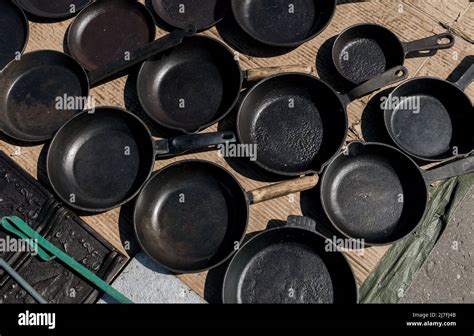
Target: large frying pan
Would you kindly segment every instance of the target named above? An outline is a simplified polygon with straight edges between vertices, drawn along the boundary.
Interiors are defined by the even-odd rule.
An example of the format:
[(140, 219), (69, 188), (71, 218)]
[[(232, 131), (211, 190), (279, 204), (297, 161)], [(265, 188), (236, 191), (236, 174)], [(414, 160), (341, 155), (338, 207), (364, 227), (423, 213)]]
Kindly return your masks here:
[(240, 95), (244, 80), (249, 81), (254, 81), (275, 73), (293, 71), (312, 71), (308, 67), (300, 66), (294, 66), (280, 67), (242, 71), (238, 61), (232, 51), (226, 46), (217, 40), (202, 36), (194, 36), (184, 40), (182, 44), (149, 60), (143, 64), (138, 76), (137, 85), (138, 96), (142, 107), (151, 119), (166, 128), (178, 130), (185, 133), (195, 133), (212, 125), (224, 118), (234, 107)]
[[(79, 13), (70, 26), (67, 38), (67, 44), (70, 55), (76, 60), (87, 70), (94, 70), (116, 59), (125, 57), (126, 53), (142, 47), (154, 40), (156, 31), (154, 20), (152, 15), (146, 7), (137, 1), (123, 0), (102, 0), (93, 3)], [(183, 30), (189, 27), (188, 24)]]
[(235, 255), (230, 263), (225, 276), (223, 286), (223, 302), (233, 304), (237, 303), (250, 304), (353, 304), (358, 302), (358, 293), (356, 281), (350, 265), (342, 253), (328, 248), (331, 243), (315, 231), (316, 223), (308, 218), (291, 216), (285, 226), (267, 230), (254, 237), (244, 244)]
[(333, 46), (332, 56), (334, 64), (340, 75), (353, 84), (360, 84), (382, 73), (388, 69), (404, 64), (405, 59), (408, 55), (412, 56), (425, 57), (432, 54), (422, 53), (428, 51), (434, 51), (451, 48), (454, 44), (455, 38), (453, 34), (447, 32), (418, 40), (409, 42), (401, 42), (397, 36), (390, 30), (380, 25), (374, 24), (359, 24), (348, 28), (339, 35)]
[(58, 105), (58, 98), (66, 102), (73, 98), (87, 98), (89, 94), (89, 88), (100, 84), (127, 69), (163, 50), (174, 46), (182, 42), (183, 38), (193, 34), (193, 32), (183, 31), (176, 31), (166, 36), (130, 53), (130, 59), (120, 58), (92, 72), (86, 72), (84, 68), (72, 58), (66, 54), (50, 50), (43, 50), (25, 54), (20, 60), (9, 63), (0, 74), (0, 130), (14, 139), (27, 142), (40, 142), (52, 138), (55, 132), (71, 117), (85, 108), (83, 103), (85, 99), (81, 100), (72, 107)]
[(232, 8), (234, 16), (239, 26), (252, 38), (264, 44), (277, 47), (296, 47), (312, 39), (321, 33), (327, 26), (330, 22), (335, 12), (337, 0), (232, 0)]
[(428, 201), (428, 190), (427, 186), (434, 182), (448, 178), (474, 172), (474, 157), (470, 157), (449, 163), (441, 167), (426, 171), (421, 170), (412, 159), (396, 148), (384, 144), (355, 142), (350, 144), (345, 152), (334, 159), (326, 169), (321, 181), (321, 198), (324, 210), (336, 229), (348, 238), (361, 239), (368, 245), (384, 245), (393, 243), (413, 232), (424, 216)]
[(154, 10), (160, 19), (168, 25), (177, 29), (184, 29), (190, 25), (194, 25), (198, 31), (203, 31), (208, 29), (215, 25), (222, 20), (226, 11), (229, 7), (230, 0), (184, 0), (180, 1), (170, 0), (153, 0), (152, 3)]
[(73, 16), (90, 3), (91, 3), (91, 0), (13, 0), (27, 12), (31, 14), (36, 17), (47, 19), (64, 19)]
[(467, 72), (455, 83), (432, 77), (422, 77), (413, 79), (402, 84), (393, 91), (388, 98), (384, 114), (385, 124), (389, 134), (394, 142), (404, 151), (414, 157), (426, 161), (438, 161), (470, 154), (474, 148), (474, 134), (472, 130), (474, 123), (474, 111), (472, 103), (468, 96), (463, 92), (474, 79), (474, 65), (471, 65)]
[(29, 34), (29, 26), (28, 21), (23, 11), (11, 1), (0, 1), (0, 71), (11, 61), (15, 59), (18, 56), (22, 54), (26, 47)]
[(52, 187), (60, 199), (72, 207), (87, 212), (94, 213), (107, 211), (125, 204), (136, 196), (153, 171), (156, 157), (179, 155), (187, 151), (202, 150), (236, 140), (233, 132), (224, 132), (178, 137), (173, 139), (154, 141), (148, 128), (139, 118), (122, 109), (110, 107), (99, 107), (92, 113), (85, 111), (68, 121), (56, 134), (48, 150), (47, 161), (47, 174)]
[(219, 166), (210, 162), (193, 160), (177, 162), (166, 167), (158, 172), (148, 181), (137, 199), (134, 215), (134, 226), (137, 239), (144, 252), (153, 260), (175, 273), (198, 273), (218, 266), (230, 257), (240, 246), (246, 231), (249, 213), (249, 205), (309, 189), (316, 185), (318, 180), (315, 175), (273, 185), (246, 193), (236, 179), (228, 172)]
[(326, 165), (340, 150), (345, 142), (348, 126), (346, 107), (352, 101), (383, 87), (405, 79), (408, 72), (404, 67), (398, 66), (345, 94), (339, 94), (327, 84), (316, 77), (297, 73), (276, 75), (260, 82), (249, 91), (241, 103), (237, 118), (237, 128), (239, 141), (244, 144), (256, 145), (257, 150), (257, 164), (270, 172), (287, 176), (296, 176), (321, 172)]

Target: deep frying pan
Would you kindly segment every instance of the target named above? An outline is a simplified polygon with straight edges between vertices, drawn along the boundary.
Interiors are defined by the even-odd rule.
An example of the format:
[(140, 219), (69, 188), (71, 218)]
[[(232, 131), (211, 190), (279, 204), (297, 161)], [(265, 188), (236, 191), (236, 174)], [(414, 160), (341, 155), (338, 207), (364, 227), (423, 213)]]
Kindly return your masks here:
[(250, 37), (264, 44), (277, 47), (296, 47), (314, 38), (325, 29), (330, 22), (335, 12), (337, 0), (232, 0), (232, 8), (234, 16), (238, 24)]
[(358, 24), (347, 29), (340, 34), (333, 45), (332, 55), (334, 64), (340, 75), (353, 84), (360, 84), (382, 73), (388, 69), (404, 64), (405, 59), (408, 55), (412, 56), (425, 56), (430, 55), (422, 52), (451, 48), (454, 44), (456, 38), (451, 33), (447, 32), (418, 40), (410, 42), (401, 42), (397, 36), (390, 30), (382, 26), (375, 24)]
[(223, 302), (233, 304), (237, 303), (250, 304), (318, 304), (353, 304), (358, 302), (358, 293), (356, 281), (349, 263), (341, 252), (327, 250), (329, 242), (315, 231), (316, 223), (308, 218), (291, 216), (285, 226), (267, 230), (254, 237), (244, 244), (234, 256), (227, 270), (223, 285)]
[(348, 126), (346, 107), (352, 101), (381, 88), (404, 79), (407, 75), (407, 71), (404, 67), (399, 66), (365, 83), (346, 94), (339, 94), (327, 84), (318, 78), (308, 75), (295, 73), (278, 75), (271, 77), (260, 82), (249, 91), (241, 103), (237, 118), (237, 128), (240, 143), (255, 145), (257, 149), (257, 164), (270, 172), (287, 176), (296, 176), (312, 173), (319, 173), (340, 150), (344, 143), (346, 138)]
[(454, 83), (432, 77), (415, 78), (402, 84), (393, 91), (388, 98), (386, 108), (384, 112), (385, 124), (389, 134), (394, 142), (404, 151), (414, 157), (426, 161), (437, 161), (459, 156), (466, 156), (474, 150), (474, 137), (472, 129), (474, 122), (474, 112), (472, 103), (468, 96), (463, 92), (474, 79), (474, 64), (467, 71), (458, 82)]
[(208, 29), (215, 25), (222, 20), (227, 9), (228, 9), (230, 0), (185, 0), (181, 1), (169, 0), (153, 0), (152, 3), (154, 10), (160, 19), (170, 26), (179, 29), (184, 29), (190, 25), (194, 25), (197, 29), (197, 31), (203, 31)]
[(175, 273), (196, 273), (216, 267), (229, 258), (239, 246), (246, 232), (250, 205), (312, 188), (317, 182), (317, 176), (311, 176), (285, 182), (249, 192), (245, 192), (239, 183), (229, 172), (217, 165), (210, 162), (193, 160), (174, 163), (157, 172), (145, 185), (136, 202), (134, 217), (134, 225), (137, 239), (145, 253), (153, 260)]
[(268, 75), (282, 71), (312, 71), (308, 67), (298, 66), (279, 67), (242, 71), (238, 61), (232, 51), (226, 46), (217, 40), (202, 36), (194, 36), (184, 40), (182, 44), (145, 62), (139, 73), (137, 83), (137, 90), (139, 99), (143, 108), (150, 118), (166, 128), (178, 130), (185, 133), (195, 133), (208, 127), (222, 119), (233, 109), (240, 95), (244, 80), (249, 81), (254, 81)]
[(193, 32), (183, 31), (176, 31), (131, 53), (129, 60), (120, 58), (92, 72), (86, 72), (79, 63), (66, 54), (50, 50), (43, 50), (25, 54), (20, 60), (9, 63), (0, 74), (0, 130), (15, 139), (27, 142), (38, 142), (50, 139), (61, 125), (75, 114), (81, 111), (85, 107), (78, 104), (73, 108), (58, 105), (58, 98), (88, 98), (89, 88), (102, 83), (136, 64), (145, 60), (158, 52), (179, 44), (185, 36), (193, 35)]
[(123, 0), (102, 0), (93, 3), (80, 12), (74, 20), (69, 29), (67, 39), (68, 49), (72, 57), (76, 60), (87, 70), (94, 70), (118, 58), (124, 58), (126, 53), (144, 46), (154, 40), (156, 32), (153, 16), (145, 6), (137, 1)]
[(37, 17), (47, 19), (62, 19), (67, 18), (73, 16), (90, 3), (91, 3), (91, 0), (13, 0), (27, 12)]
[(29, 33), (29, 26), (28, 21), (23, 11), (16, 5), (12, 1), (2, 0), (0, 2), (0, 71), (11, 61), (15, 59), (16, 56), (22, 54), (27, 44)]
[(413, 232), (424, 216), (428, 201), (428, 185), (436, 181), (469, 173), (474, 172), (474, 157), (470, 157), (449, 163), (441, 167), (426, 171), (421, 170), (412, 159), (396, 148), (384, 144), (355, 142), (350, 144), (345, 152), (334, 159), (326, 169), (321, 181), (321, 198), (324, 210), (336, 229), (348, 238), (361, 239), (368, 245), (384, 245), (393, 243)]
[(154, 141), (148, 128), (139, 118), (122, 109), (110, 107), (99, 107), (92, 113), (85, 111), (79, 114), (66, 123), (55, 136), (49, 148), (47, 158), (47, 171), (49, 180), (54, 190), (60, 199), (72, 207), (90, 213), (103, 212), (121, 206), (135, 197), (152, 173), (156, 157), (179, 155), (185, 152), (195, 150), (204, 150), (217, 145), (236, 141), (233, 132), (224, 132), (178, 137), (173, 139)]

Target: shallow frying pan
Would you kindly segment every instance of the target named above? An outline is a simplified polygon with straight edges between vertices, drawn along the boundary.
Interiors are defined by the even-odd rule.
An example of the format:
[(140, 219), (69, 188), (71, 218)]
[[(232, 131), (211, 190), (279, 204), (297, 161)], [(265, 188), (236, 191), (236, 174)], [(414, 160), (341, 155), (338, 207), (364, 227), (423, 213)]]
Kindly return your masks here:
[(285, 182), (246, 193), (236, 179), (224, 169), (210, 162), (202, 161), (183, 161), (169, 165), (158, 172), (148, 181), (137, 199), (134, 215), (134, 222), (136, 237), (142, 248), (150, 258), (175, 273), (196, 273), (216, 267), (224, 262), (239, 248), (246, 231), (249, 213), (249, 204), (254, 204), (293, 193), (309, 189), (316, 185), (318, 179), (316, 175)]
[(474, 122), (474, 112), (472, 103), (468, 96), (463, 92), (474, 79), (474, 65), (471, 65), (467, 72), (454, 84), (447, 81), (432, 77), (415, 78), (404, 83), (394, 90), (388, 98), (386, 108), (384, 112), (385, 122), (388, 132), (394, 142), (403, 150), (412, 156), (425, 161), (438, 161), (458, 156), (466, 156), (474, 150), (474, 137), (472, 129)]
[(328, 217), (336, 228), (347, 237), (355, 239), (363, 239), (366, 245), (384, 245), (393, 243), (413, 232), (424, 216), (428, 201), (428, 185), (436, 181), (469, 173), (474, 172), (474, 156), (449, 163), (444, 166), (427, 171), (422, 171), (412, 159), (394, 147), (375, 143), (362, 143), (356, 142), (350, 144), (345, 152), (337, 157), (327, 168), (321, 181), (321, 196), (323, 207)]
[(397, 36), (390, 30), (382, 26), (375, 24), (358, 24), (347, 29), (339, 35), (334, 44), (332, 54), (334, 64), (340, 75), (353, 84), (360, 84), (382, 73), (388, 69), (396, 66), (403, 65), (406, 57), (416, 55), (417, 57), (431, 55), (422, 52), (451, 48), (454, 44), (455, 38), (452, 34), (448, 32), (418, 40), (410, 42), (401, 42)]
[(147, 8), (137, 1), (123, 0), (101, 0), (90, 5), (80, 12), (69, 28), (67, 39), (68, 49), (72, 57), (76, 60), (87, 70), (94, 70), (118, 58), (123, 58), (129, 52), (144, 46), (155, 39), (156, 29), (153, 17)]
[(335, 248), (331, 251), (327, 248), (331, 243), (315, 231), (316, 222), (308, 218), (292, 216), (288, 220), (286, 226), (267, 230), (250, 239), (234, 256), (228, 268), (224, 279), (223, 290), (223, 302), (233, 304), (237, 303), (248, 304), (355, 304), (358, 300), (358, 293), (356, 281), (350, 265), (344, 255)]
[(10, 1), (2, 0), (0, 2), (0, 71), (11, 61), (15, 59), (15, 57), (21, 55), (26, 47), (29, 34), (29, 28), (28, 21), (23, 11), (16, 5)]
[(348, 127), (346, 107), (352, 101), (390, 84), (395, 83), (406, 78), (408, 72), (404, 67), (399, 66), (367, 82), (344, 95), (338, 93), (327, 84), (316, 77), (297, 73), (277, 75), (264, 80), (259, 83), (250, 90), (241, 103), (237, 118), (237, 128), (239, 141), (244, 144), (256, 145), (257, 150), (256, 164), (273, 173), (289, 176), (296, 176), (312, 173), (319, 173), (335, 155), (339, 152), (345, 141)]
[(18, 5), (22, 7), (25, 11), (37, 17), (47, 19), (63, 19), (74, 16), (77, 13), (91, 2), (91, 0), (14, 0)]
[[(151, 43), (131, 53), (129, 61), (122, 58), (116, 60), (92, 72), (87, 73), (74, 59), (64, 53), (48, 50), (43, 50), (25, 54), (20, 60), (9, 63), (0, 74), (0, 130), (14, 139), (27, 142), (38, 142), (50, 139), (59, 128), (63, 124), (72, 116), (85, 108), (84, 102), (88, 96), (90, 87), (100, 84), (136, 64), (145, 60), (158, 52), (181, 43), (184, 37), (194, 33), (193, 32), (177, 31)], [(57, 105), (62, 101), (69, 103), (70, 99), (74, 100), (74, 104)]]
[(232, 0), (232, 8), (234, 16), (239, 26), (252, 38), (264, 44), (277, 47), (296, 47), (314, 38), (325, 29), (330, 22), (335, 12), (337, 0)]
[(195, 133), (208, 127), (222, 119), (233, 109), (240, 95), (242, 87), (244, 81), (254, 81), (274, 73), (293, 71), (303, 71), (310, 72), (312, 68), (301, 66), (289, 66), (242, 71), (239, 62), (233, 52), (226, 46), (217, 40), (202, 36), (194, 36), (184, 40), (182, 44), (149, 60), (143, 64), (138, 76), (137, 85), (138, 96), (143, 108), (152, 120), (165, 127), (187, 133)]
[(91, 213), (107, 211), (125, 204), (136, 196), (153, 171), (156, 157), (179, 155), (187, 151), (202, 150), (222, 144), (236, 141), (233, 132), (224, 132), (178, 137), (173, 139), (154, 141), (148, 128), (139, 118), (122, 109), (110, 107), (100, 107), (93, 113), (86, 111), (76, 116), (65, 124), (58, 132), (51, 143), (47, 157), (47, 171), (49, 180), (57, 195), (66, 203), (74, 208)]
[(208, 29), (215, 25), (222, 20), (226, 11), (229, 7), (230, 0), (185, 0), (181, 1), (169, 0), (153, 0), (152, 2), (154, 10), (160, 19), (170, 26), (179, 29), (184, 29), (194, 24), (198, 31), (203, 31)]

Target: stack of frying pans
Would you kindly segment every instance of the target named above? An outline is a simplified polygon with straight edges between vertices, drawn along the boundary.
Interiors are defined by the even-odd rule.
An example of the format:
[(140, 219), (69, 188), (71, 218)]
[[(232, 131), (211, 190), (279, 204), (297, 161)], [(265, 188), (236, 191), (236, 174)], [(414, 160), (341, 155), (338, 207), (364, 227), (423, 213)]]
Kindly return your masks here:
[[(351, 267), (341, 252), (317, 232), (317, 223), (308, 218), (291, 216), (283, 226), (261, 232), (244, 244), (251, 205), (320, 186), (320, 200), (328, 219), (343, 237), (360, 240), (367, 246), (391, 244), (412, 233), (425, 214), (428, 198), (428, 187), (432, 182), (474, 171), (472, 124), (474, 116), (472, 103), (464, 91), (473, 79), (474, 65), (455, 83), (429, 77), (415, 78), (398, 86), (388, 98), (398, 103), (386, 105), (384, 114), (387, 131), (399, 149), (387, 144), (355, 142), (345, 146), (348, 129), (347, 105), (357, 99), (406, 79), (409, 74), (404, 64), (406, 58), (423, 56), (454, 45), (454, 35), (446, 33), (410, 42), (401, 42), (395, 34), (380, 25), (368, 24), (352, 26), (340, 34), (333, 47), (333, 62), (340, 75), (355, 86), (350, 92), (341, 93), (311, 74), (311, 67), (297, 65), (243, 71), (232, 50), (217, 40), (196, 34), (217, 24), (231, 10), (239, 27), (254, 40), (274, 48), (294, 48), (317, 36), (329, 23), (336, 9), (336, 1), (298, 0), (182, 0), (152, 0), (150, 8), (130, 0), (72, 1), (17, 0), (0, 2), (0, 130), (14, 139), (27, 142), (40, 142), (52, 139), (47, 156), (47, 171), (50, 183), (59, 198), (73, 208), (90, 213), (109, 211), (135, 199), (134, 228), (138, 242), (151, 259), (176, 273), (192, 273), (210, 270), (230, 260), (223, 286), (223, 301), (227, 303), (357, 303), (357, 288)], [(187, 152), (214, 149), (220, 145), (234, 142), (257, 146), (257, 166), (288, 180), (253, 191), (246, 191), (228, 171), (211, 162), (196, 160), (179, 161), (153, 173), (156, 158), (180, 155)], [(182, 134), (170, 139), (154, 140), (148, 127), (134, 114), (116, 107), (59, 109), (55, 97), (87, 97), (90, 89), (133, 69), (139, 64), (137, 83), (138, 102), (153, 123)], [(24, 12), (35, 18), (58, 20), (77, 15), (69, 28), (66, 41), (68, 54), (45, 50), (23, 54), (28, 37), (28, 24)], [(221, 120), (237, 109), (236, 132), (198, 133)], [(428, 171), (419, 168), (414, 159), (432, 162), (447, 161)], [(171, 32), (155, 41), (157, 21)], [(249, 88), (240, 100), (243, 86)]]

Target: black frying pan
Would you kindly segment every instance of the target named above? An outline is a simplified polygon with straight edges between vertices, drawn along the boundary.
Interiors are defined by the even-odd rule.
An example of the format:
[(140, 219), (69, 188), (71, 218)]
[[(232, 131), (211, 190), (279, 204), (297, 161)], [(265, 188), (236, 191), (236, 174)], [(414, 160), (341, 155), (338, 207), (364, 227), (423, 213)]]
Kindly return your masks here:
[(234, 16), (238, 24), (250, 37), (264, 44), (277, 47), (296, 47), (314, 38), (325, 29), (330, 22), (335, 12), (337, 0), (232, 0), (232, 8)]
[(29, 33), (29, 26), (28, 21), (23, 11), (16, 5), (10, 1), (0, 1), (0, 71), (11, 61), (22, 54), (27, 44)]
[(194, 34), (193, 32), (177, 31), (132, 52), (127, 60), (120, 58), (92, 72), (87, 73), (79, 63), (66, 54), (50, 50), (43, 50), (25, 54), (20, 60), (8, 64), (0, 74), (0, 130), (15, 139), (27, 142), (40, 142), (50, 139), (63, 123), (72, 116), (84, 109), (84, 100), (80, 100), (71, 107), (67, 104), (57, 105), (62, 100), (66, 102), (71, 98), (88, 98), (89, 88), (102, 83), (136, 64), (145, 60), (158, 52), (181, 43), (184, 37)]
[(381, 88), (404, 79), (407, 75), (407, 70), (403, 67), (399, 66), (343, 95), (338, 93), (327, 84), (319, 79), (309, 75), (295, 73), (278, 75), (265, 79), (249, 90), (242, 102), (237, 117), (237, 128), (239, 141), (244, 144), (256, 145), (257, 151), (257, 164), (267, 170), (277, 174), (289, 176), (297, 176), (312, 173), (319, 173), (340, 150), (346, 139), (348, 124), (346, 108), (350, 102)]
[(234, 256), (227, 270), (223, 285), (223, 302), (233, 304), (238, 303), (253, 304), (353, 304), (358, 302), (358, 292), (355, 277), (347, 260), (340, 251), (327, 249), (331, 243), (315, 231), (315, 222), (307, 218), (291, 216), (288, 221), (286, 226), (267, 230), (254, 237), (244, 244)]
[(77, 13), (91, 2), (91, 0), (14, 0), (18, 5), (22, 7), (25, 11), (37, 17), (47, 19), (62, 19), (74, 16)]
[(178, 130), (185, 133), (194, 133), (209, 127), (225, 117), (233, 108), (237, 102), (241, 92), (243, 81), (254, 81), (270, 74), (282, 71), (308, 71), (308, 67), (298, 66), (280, 67), (242, 71), (234, 53), (226, 46), (217, 40), (202, 36), (194, 36), (184, 40), (182, 44), (145, 62), (139, 73), (137, 83), (137, 91), (141, 105), (150, 118), (166, 128)]
[(153, 9), (161, 20), (162, 20), (168, 25), (177, 29), (184, 29), (193, 24), (197, 29), (197, 31), (203, 31), (209, 29), (223, 19), (225, 13), (229, 6), (229, 0), (185, 0), (181, 1), (169, 0), (152, 0)]
[(388, 98), (384, 114), (386, 128), (393, 141), (405, 152), (416, 158), (427, 161), (438, 161), (458, 156), (466, 156), (474, 150), (474, 137), (472, 129), (474, 122), (474, 112), (472, 103), (468, 96), (463, 92), (474, 79), (474, 64), (467, 71), (458, 82), (454, 83), (432, 77), (422, 77), (413, 79), (402, 84), (393, 91)]
[(102, 107), (97, 109), (92, 113), (85, 111), (68, 121), (58, 132), (52, 141), (48, 151), (47, 160), (47, 171), (49, 180), (56, 194), (66, 203), (72, 207), (87, 212), (103, 212), (121, 206), (135, 197), (152, 173), (156, 157), (179, 155), (187, 151), (202, 150), (222, 144), (236, 141), (233, 132), (224, 132), (178, 137), (174, 139), (154, 141), (148, 128), (139, 118), (122, 109), (110, 107)]
[[(116, 59), (125, 57), (126, 53), (142, 47), (154, 40), (156, 31), (154, 20), (152, 15), (146, 7), (137, 1), (123, 0), (101, 0), (90, 5), (80, 12), (74, 20), (69, 29), (67, 39), (68, 49), (72, 57), (76, 60), (87, 70), (94, 70)], [(185, 26), (184, 29), (190, 26)]]
[(326, 170), (321, 181), (321, 198), (324, 210), (335, 227), (345, 236), (354, 239), (363, 239), (366, 245), (384, 245), (393, 243), (405, 237), (414, 231), (423, 218), (427, 207), (428, 199), (428, 193), (427, 186), (433, 182), (452, 177), (474, 172), (474, 157), (465, 158), (428, 171), (422, 171), (411, 158), (395, 148), (384, 144), (355, 142), (350, 144), (345, 152), (332, 161)]
[(315, 175), (281, 183), (246, 193), (236, 179), (228, 172), (219, 166), (210, 162), (193, 160), (174, 163), (157, 172), (145, 185), (137, 200), (134, 215), (134, 222), (136, 237), (145, 253), (153, 260), (175, 273), (196, 273), (216, 267), (224, 262), (239, 248), (246, 231), (249, 213), (249, 204), (254, 204), (312, 188), (319, 181)]
[(455, 40), (455, 36), (448, 32), (418, 40), (410, 42), (401, 42), (397, 36), (390, 30), (382, 26), (375, 24), (358, 24), (347, 29), (340, 34), (333, 45), (332, 57), (336, 68), (342, 77), (354, 84), (360, 84), (382, 73), (388, 69), (404, 64), (405, 59), (408, 55), (413, 56), (425, 56), (430, 55), (422, 52), (451, 48), (454, 44)]

